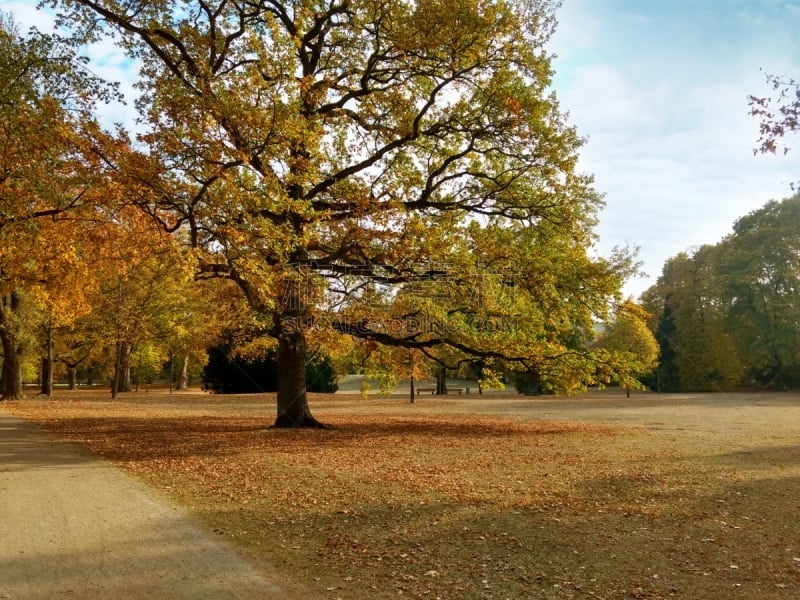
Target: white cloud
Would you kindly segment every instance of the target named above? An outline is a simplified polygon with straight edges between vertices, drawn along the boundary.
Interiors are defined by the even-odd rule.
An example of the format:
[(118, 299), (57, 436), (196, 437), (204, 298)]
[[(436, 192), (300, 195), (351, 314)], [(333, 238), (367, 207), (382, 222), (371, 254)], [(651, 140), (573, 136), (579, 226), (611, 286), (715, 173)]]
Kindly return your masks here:
[(23, 33), (27, 31), (30, 27), (35, 26), (41, 31), (49, 32), (54, 29), (55, 18), (51, 12), (36, 9), (38, 3), (27, 0), (0, 0), (0, 12), (13, 15), (15, 21)]
[(566, 0), (558, 12), (557, 17), (559, 22), (555, 34), (551, 40), (550, 47), (561, 61), (566, 61), (581, 53), (581, 51), (594, 46), (598, 43), (603, 34), (602, 22), (588, 11), (582, 10), (580, 4)]
[(666, 87), (651, 88), (637, 85), (619, 71), (608, 65), (597, 64), (584, 69), (578, 74), (570, 88), (560, 96), (572, 119), (583, 133), (588, 133), (593, 136), (612, 132), (623, 136), (625, 132), (657, 127), (662, 120), (666, 107)]
[(639, 25), (649, 25), (653, 23), (653, 19), (649, 16), (643, 14), (635, 13), (633, 14), (629, 14), (624, 16), (625, 19), (630, 22)]

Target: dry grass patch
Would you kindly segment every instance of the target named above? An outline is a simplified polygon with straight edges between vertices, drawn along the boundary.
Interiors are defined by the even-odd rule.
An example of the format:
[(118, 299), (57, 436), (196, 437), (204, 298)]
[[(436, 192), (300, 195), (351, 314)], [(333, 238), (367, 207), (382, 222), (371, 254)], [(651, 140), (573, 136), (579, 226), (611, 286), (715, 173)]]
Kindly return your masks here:
[(220, 535), (226, 535), (318, 592), (320, 598), (673, 598), (796, 598), (800, 593), (800, 467), (798, 448), (781, 440), (756, 450), (710, 449), (701, 438), (588, 423), (542, 422), (487, 415), (451, 414), (445, 405), (409, 406), (396, 401), (361, 401), (355, 398), (317, 397), (311, 407), (333, 429), (299, 431), (271, 430), (272, 399), (144, 396), (119, 402), (87, 397), (78, 400), (28, 401), (12, 405), (14, 412), (41, 421), (46, 427), (133, 471), (195, 511)]

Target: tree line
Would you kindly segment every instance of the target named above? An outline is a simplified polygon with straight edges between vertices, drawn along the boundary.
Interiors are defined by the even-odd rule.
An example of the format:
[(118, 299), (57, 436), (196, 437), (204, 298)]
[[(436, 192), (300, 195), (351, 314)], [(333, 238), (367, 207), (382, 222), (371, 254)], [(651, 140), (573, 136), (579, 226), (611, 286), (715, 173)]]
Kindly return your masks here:
[(778, 389), (796, 388), (800, 383), (800, 196), (796, 195), (781, 201), (772, 201), (736, 221), (732, 232), (718, 243), (682, 253), (668, 260), (656, 284), (643, 294), (643, 303), (653, 316), (650, 323), (660, 346), (660, 364), (649, 384), (663, 391), (717, 391), (737, 388)]

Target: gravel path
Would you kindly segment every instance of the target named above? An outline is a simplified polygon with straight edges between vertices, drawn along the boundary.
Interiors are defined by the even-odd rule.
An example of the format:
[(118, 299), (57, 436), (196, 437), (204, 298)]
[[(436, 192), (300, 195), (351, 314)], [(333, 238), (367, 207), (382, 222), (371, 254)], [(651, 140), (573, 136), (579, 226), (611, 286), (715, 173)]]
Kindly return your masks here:
[(24, 600), (187, 599), (286, 599), (294, 597), (273, 583), (276, 578), (266, 567), (248, 563), (231, 548), (202, 529), (186, 513), (110, 464), (92, 458), (76, 446), (56, 440), (32, 424), (7, 414), (0, 407), (0, 599)]

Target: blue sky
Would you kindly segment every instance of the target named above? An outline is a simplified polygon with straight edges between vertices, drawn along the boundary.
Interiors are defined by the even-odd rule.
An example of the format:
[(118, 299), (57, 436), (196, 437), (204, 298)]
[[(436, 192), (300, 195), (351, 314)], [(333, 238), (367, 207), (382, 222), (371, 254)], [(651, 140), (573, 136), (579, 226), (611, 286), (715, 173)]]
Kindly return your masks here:
[[(553, 87), (571, 122), (586, 139), (580, 168), (595, 175), (596, 188), (605, 195), (606, 207), (600, 215), (598, 253), (607, 255), (614, 246), (637, 246), (647, 277), (630, 281), (625, 292), (636, 297), (655, 281), (666, 259), (699, 245), (717, 242), (730, 231), (735, 220), (771, 200), (791, 196), (790, 182), (800, 180), (800, 137), (790, 141), (796, 147), (786, 156), (753, 156), (758, 133), (756, 120), (748, 115), (747, 95), (769, 95), (764, 72), (800, 77), (800, 0), (564, 0), (558, 14), (559, 25), (548, 49), (556, 54)], [(132, 94), (130, 63), (107, 42), (89, 51), (99, 75), (123, 82), (123, 89)], [(45, 30), (50, 19), (36, 11), (31, 0), (0, 0), (0, 11), (13, 11), (23, 28), (35, 23)], [(108, 121), (132, 122), (135, 116), (132, 106), (109, 108)]]
[(582, 152), (582, 169), (595, 175), (596, 188), (605, 195), (606, 204), (598, 229), (600, 254), (607, 254), (610, 248), (629, 244), (640, 248), (639, 257), (649, 277), (630, 281), (625, 291), (636, 296), (654, 282), (667, 258), (702, 244), (713, 244), (729, 233), (735, 220), (771, 200), (791, 196), (790, 182), (800, 180), (800, 137), (793, 141), (796, 148), (786, 156), (752, 156), (758, 135), (758, 122), (748, 115), (747, 95), (769, 95), (763, 71), (800, 78), (800, 0), (563, 0), (558, 28), (550, 46), (556, 55), (554, 88), (571, 121), (588, 141)]

